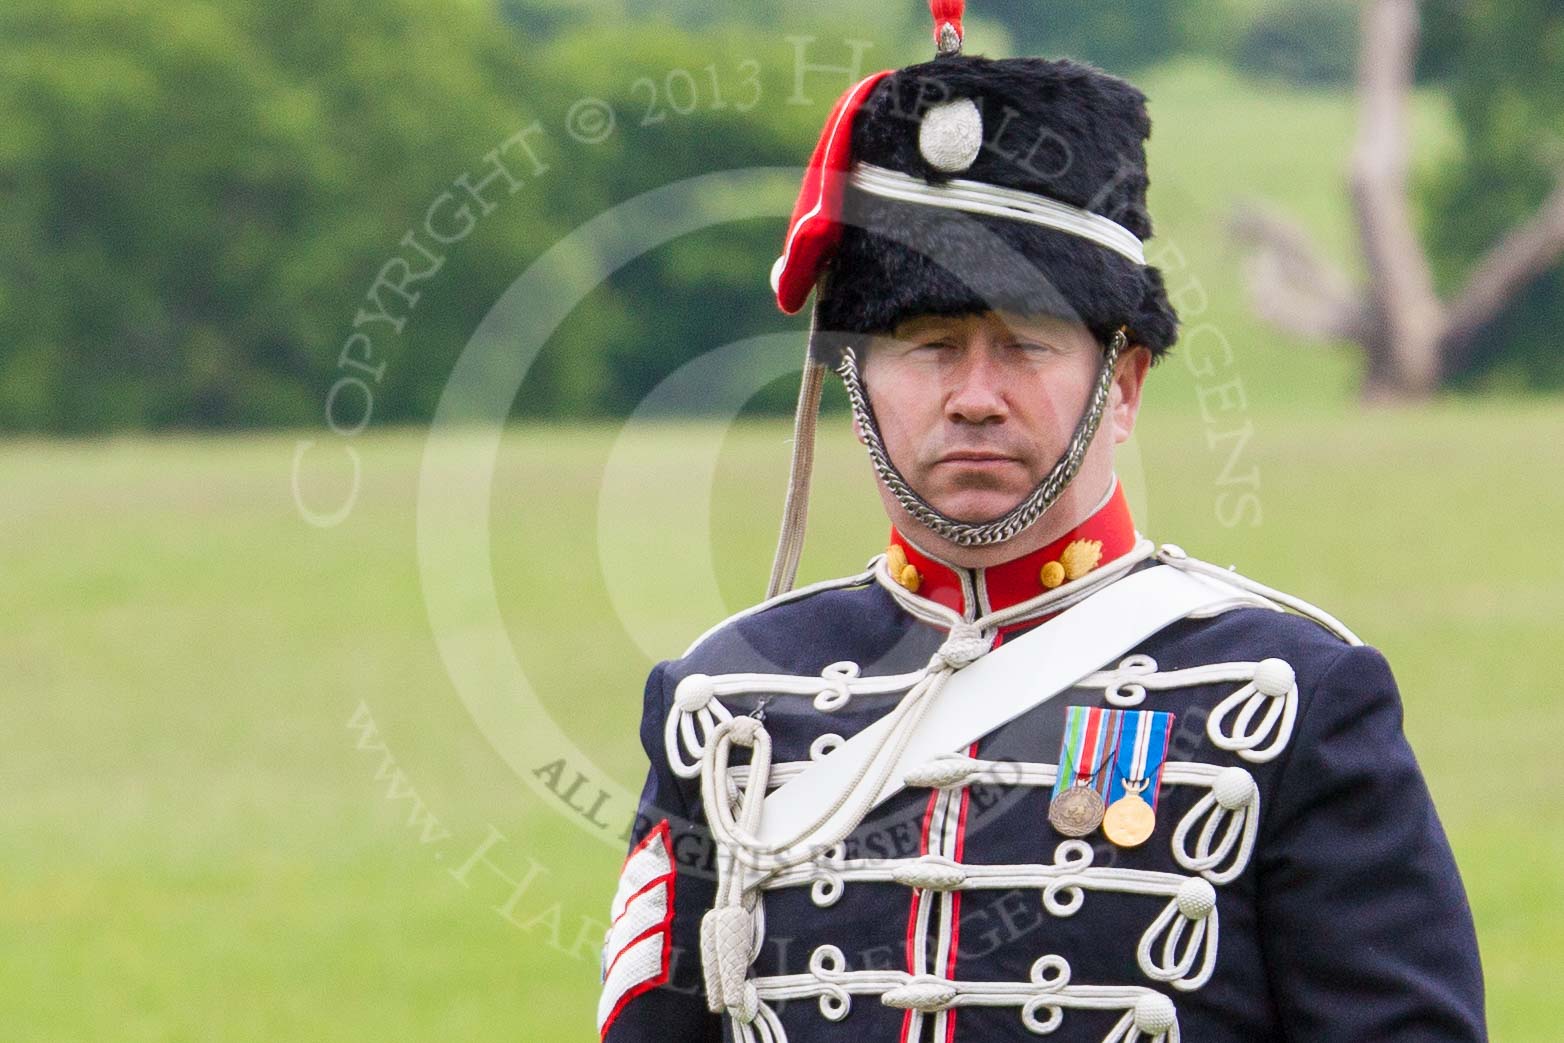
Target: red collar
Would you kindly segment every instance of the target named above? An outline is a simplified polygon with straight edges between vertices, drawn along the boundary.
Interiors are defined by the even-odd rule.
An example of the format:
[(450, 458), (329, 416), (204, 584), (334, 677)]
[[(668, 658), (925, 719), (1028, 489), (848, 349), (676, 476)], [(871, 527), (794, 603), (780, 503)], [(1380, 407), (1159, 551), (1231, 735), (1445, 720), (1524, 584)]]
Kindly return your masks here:
[[(1051, 543), (1026, 555), (984, 568), (953, 567), (919, 549), (893, 527), (890, 552), (893, 575), (897, 575), (898, 550), (911, 571), (900, 572), (902, 584), (914, 592), (971, 618), (1029, 600), (1132, 550), (1138, 538), (1122, 487), (1116, 480), (1110, 497), (1089, 517)], [(968, 613), (967, 597), (977, 598), (975, 610)]]

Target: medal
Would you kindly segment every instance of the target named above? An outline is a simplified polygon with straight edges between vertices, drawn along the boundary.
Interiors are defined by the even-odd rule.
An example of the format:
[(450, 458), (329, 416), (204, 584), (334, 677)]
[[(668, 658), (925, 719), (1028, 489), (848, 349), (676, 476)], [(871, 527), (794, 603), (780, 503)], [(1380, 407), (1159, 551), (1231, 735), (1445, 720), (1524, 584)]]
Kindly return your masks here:
[(1120, 847), (1136, 847), (1151, 836), (1155, 829), (1155, 811), (1140, 795), (1138, 791), (1132, 791), (1115, 801), (1103, 815), (1102, 826), (1104, 833), (1111, 842)]
[(1049, 823), (1060, 833), (1073, 838), (1085, 836), (1092, 832), (1103, 822), (1105, 814), (1103, 798), (1094, 787), (1082, 783), (1069, 786), (1051, 800), (1048, 812)]
[[(1156, 820), (1154, 804), (1174, 715), (1149, 711), (1126, 712), (1119, 723), (1118, 759), (1113, 766), (1117, 778), (1109, 793), (1115, 797), (1104, 814), (1103, 831), (1110, 841), (1120, 847), (1135, 847), (1145, 842), (1155, 831)], [(1149, 788), (1151, 799), (1148, 803), (1145, 794)]]
[(1055, 830), (1065, 836), (1075, 838), (1091, 834), (1103, 821), (1106, 802), (1099, 778), (1113, 758), (1112, 746), (1117, 736), (1119, 717), (1123, 711), (1096, 707), (1070, 707), (1062, 740), (1058, 774), (1048, 811), (1048, 820)]

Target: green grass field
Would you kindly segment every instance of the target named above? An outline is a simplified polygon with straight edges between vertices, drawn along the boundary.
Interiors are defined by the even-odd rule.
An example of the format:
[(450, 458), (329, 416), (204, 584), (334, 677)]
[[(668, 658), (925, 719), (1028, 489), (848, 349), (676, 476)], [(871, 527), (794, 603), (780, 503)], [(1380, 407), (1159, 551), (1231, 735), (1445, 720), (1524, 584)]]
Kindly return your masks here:
[[(294, 437), (131, 439), (89, 445), (13, 442), (0, 449), (3, 611), (5, 828), (0, 834), (0, 1017), (7, 1038), (37, 1040), (588, 1040), (596, 980), (591, 948), (620, 856), (552, 808), (509, 767), (455, 693), (438, 657), (418, 578), (415, 509), (423, 434), (361, 437), (364, 491), (348, 520), (333, 530), (305, 526), (288, 493)], [(1549, 1039), (1554, 1016), (1547, 975), (1564, 957), (1564, 815), (1552, 793), (1556, 741), (1564, 721), (1552, 675), (1564, 586), (1552, 540), (1564, 493), (1546, 477), (1564, 422), (1556, 409), (1511, 405), (1372, 414), (1347, 421), (1310, 415), (1258, 414), (1245, 460), (1260, 472), (1261, 525), (1223, 528), (1213, 516), (1224, 459), (1208, 450), (1206, 420), (1190, 413), (1146, 416), (1125, 470), (1145, 530), (1327, 605), (1390, 655), (1404, 689), (1408, 725), (1465, 871), (1482, 937), (1496, 1039)], [(520, 428), (507, 432), (495, 483), (493, 572), (508, 631), (547, 715), (625, 787), (639, 785), (638, 689), (651, 660), (636, 644), (664, 641), (671, 655), (710, 621), (708, 609), (688, 607), (674, 572), (690, 513), (689, 459), (720, 438), (710, 518), (722, 609), (742, 607), (762, 585), (786, 450), (784, 426), (757, 422), (727, 432), (692, 424), (638, 431), (637, 468), (651, 488), (640, 517), (598, 517), (602, 473), (620, 432), (613, 429)], [(884, 539), (858, 448), (836, 420), (826, 434), (808, 575), (856, 569)], [(607, 543), (638, 549), (648, 569), (612, 603), (598, 556)], [(505, 835), (487, 853), (516, 879), (537, 872), (506, 920), (496, 910), (514, 890), (483, 866), (452, 877), (494, 827)], [(423, 844), (405, 792), (411, 789), (451, 837)], [(395, 764), (377, 780), (384, 754), (358, 748), (365, 711)]]
[[(461, 653), (462, 617), (431, 623), (419, 571), (417, 509), (424, 431), (361, 435), (362, 492), (341, 526), (313, 529), (294, 508), (290, 475), (299, 435), (0, 443), (0, 778), (0, 1039), (56, 1041), (591, 1040), (600, 926), (621, 853), (547, 802), (514, 765), (514, 745), (554, 726), (619, 788), (637, 789), (644, 761), (634, 734), (646, 669), (763, 590), (786, 465), (786, 425), (753, 421), (725, 431), (699, 423), (640, 429), (519, 427), (506, 432), (493, 479), (491, 574), (504, 628), (537, 698), (472, 709), (448, 675), (437, 641)], [(1555, 460), (1564, 422), (1557, 405), (1497, 402), (1360, 414), (1346, 404), (1355, 366), (1344, 351), (1310, 351), (1266, 333), (1246, 312), (1219, 225), (1234, 194), (1279, 197), (1342, 257), (1350, 253), (1339, 176), (1352, 116), (1342, 96), (1288, 94), (1189, 66), (1148, 78), (1155, 116), (1153, 208), (1209, 303), (1185, 316), (1221, 329), (1234, 356), (1191, 344), (1153, 374), (1148, 409), (1123, 469), (1143, 530), (1327, 606), (1390, 656), (1405, 694), (1408, 726), (1464, 868), (1484, 946), (1495, 1039), (1556, 1039), (1551, 970), (1564, 962), (1564, 815), (1552, 784), (1563, 717), (1554, 676), (1564, 575), (1553, 541), (1564, 506)], [(805, 579), (855, 570), (883, 544), (885, 529), (860, 451), (838, 417), (825, 433)], [(337, 457), (320, 456), (303, 490), (316, 503), (332, 497)], [(1259, 512), (1222, 524), (1249, 480), (1257, 481)], [(458, 872), (483, 844), (492, 864), (529, 886), (513, 888), (485, 865)], [(1437, 146), (1438, 110), (1424, 104), (1422, 120)], [(720, 446), (706, 479), (702, 452)], [(438, 553), (451, 533), (426, 533)]]

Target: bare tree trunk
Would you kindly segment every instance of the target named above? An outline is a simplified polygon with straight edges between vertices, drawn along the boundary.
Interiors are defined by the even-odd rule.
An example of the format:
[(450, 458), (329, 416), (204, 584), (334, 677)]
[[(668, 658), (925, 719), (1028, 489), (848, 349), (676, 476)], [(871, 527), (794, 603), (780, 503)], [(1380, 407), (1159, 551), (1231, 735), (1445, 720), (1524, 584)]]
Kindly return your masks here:
[(1367, 365), (1362, 392), (1369, 401), (1419, 399), (1429, 397), (1449, 375), (1469, 363), (1476, 334), (1534, 280), (1564, 257), (1564, 180), (1534, 216), (1519, 225), (1492, 248), (1448, 307), (1437, 295), (1426, 256), (1416, 230), (1408, 183), (1410, 144), (1409, 110), (1420, 29), (1419, 0), (1363, 0), (1358, 71), (1359, 129), (1350, 165), (1350, 192), (1367, 279), (1358, 289), (1314, 248), (1305, 231), (1258, 206), (1242, 207), (1233, 220), (1233, 234), (1251, 248), (1245, 269), (1257, 310), (1277, 326), (1310, 338), (1352, 339), (1364, 349)]
[(1564, 252), (1564, 182), (1560, 182), (1534, 217), (1504, 237), (1484, 258), (1449, 308), (1442, 340), (1442, 351), (1447, 372), (1460, 371), (1470, 360), (1476, 334), (1503, 311), (1510, 301), (1535, 279), (1549, 270)]
[(1360, 117), (1359, 134), (1352, 160), (1351, 188), (1361, 247), (1368, 269), (1367, 304), (1378, 328), (1371, 352), (1368, 396), (1427, 396), (1436, 388), (1440, 374), (1438, 351), (1442, 311), (1415, 228), (1407, 188), (1410, 144), (1408, 109), (1420, 22), (1416, 0), (1372, 0), (1364, 5), (1358, 79)]

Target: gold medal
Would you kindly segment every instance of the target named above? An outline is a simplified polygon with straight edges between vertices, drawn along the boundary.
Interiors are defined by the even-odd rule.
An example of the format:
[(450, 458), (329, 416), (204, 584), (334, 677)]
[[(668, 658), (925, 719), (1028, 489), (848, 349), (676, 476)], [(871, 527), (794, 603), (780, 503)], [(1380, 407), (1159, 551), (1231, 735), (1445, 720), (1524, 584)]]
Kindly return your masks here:
[(1102, 825), (1104, 833), (1111, 842), (1120, 847), (1135, 847), (1146, 841), (1155, 831), (1155, 814), (1153, 809), (1140, 795), (1139, 791), (1131, 791), (1109, 806), (1103, 816)]
[(1104, 820), (1104, 800), (1095, 788), (1089, 785), (1075, 784), (1061, 791), (1050, 802), (1048, 817), (1050, 824), (1060, 833), (1069, 837), (1081, 837), (1092, 833)]

